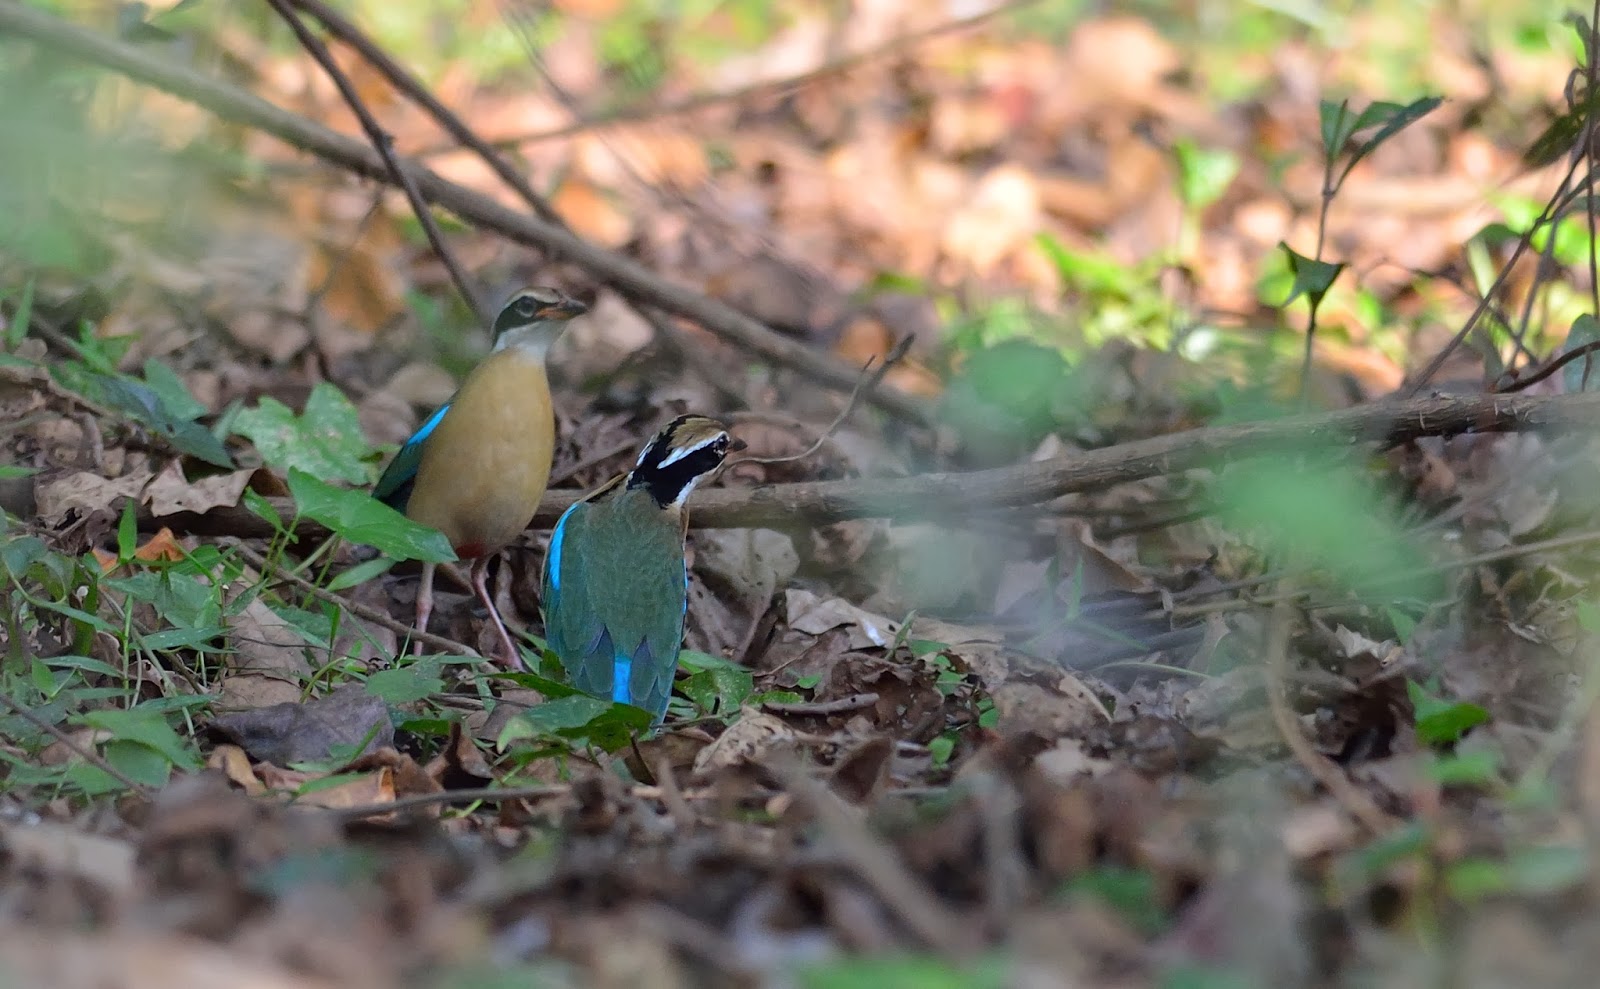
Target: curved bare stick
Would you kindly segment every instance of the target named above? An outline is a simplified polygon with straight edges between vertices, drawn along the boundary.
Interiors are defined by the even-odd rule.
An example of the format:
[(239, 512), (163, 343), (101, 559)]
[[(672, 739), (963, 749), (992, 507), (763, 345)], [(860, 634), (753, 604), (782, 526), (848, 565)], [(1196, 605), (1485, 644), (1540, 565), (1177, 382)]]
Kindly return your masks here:
[(829, 425), (820, 432), (813, 444), (798, 454), (778, 457), (764, 457), (752, 456), (726, 462), (724, 468), (743, 463), (774, 464), (801, 460), (811, 456), (827, 442), (856, 408), (864, 394), (868, 394), (880, 384), (890, 368), (904, 356), (911, 344), (911, 337), (907, 336), (894, 345), (879, 366), (874, 371), (872, 366), (876, 358), (869, 358), (862, 367), (862, 377), (851, 393), (845, 406)]

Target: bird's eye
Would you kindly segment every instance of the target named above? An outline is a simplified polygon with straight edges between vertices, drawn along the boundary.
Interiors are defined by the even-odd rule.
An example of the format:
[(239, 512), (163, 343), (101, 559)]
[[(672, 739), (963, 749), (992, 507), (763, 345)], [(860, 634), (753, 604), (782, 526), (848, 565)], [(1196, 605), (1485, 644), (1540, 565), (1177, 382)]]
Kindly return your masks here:
[(525, 297), (518, 300), (515, 307), (519, 315), (530, 317), (537, 311), (537, 305), (536, 301), (529, 297)]

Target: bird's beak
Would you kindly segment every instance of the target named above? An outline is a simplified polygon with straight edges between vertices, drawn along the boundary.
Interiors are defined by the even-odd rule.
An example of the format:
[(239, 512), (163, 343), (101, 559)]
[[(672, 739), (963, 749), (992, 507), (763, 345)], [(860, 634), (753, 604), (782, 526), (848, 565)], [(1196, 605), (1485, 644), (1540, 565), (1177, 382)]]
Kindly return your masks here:
[(540, 319), (571, 319), (587, 313), (589, 309), (587, 305), (575, 299), (565, 298), (560, 302), (542, 309), (539, 313)]
[(730, 436), (729, 453), (740, 452), (748, 448), (748, 444), (740, 438)]

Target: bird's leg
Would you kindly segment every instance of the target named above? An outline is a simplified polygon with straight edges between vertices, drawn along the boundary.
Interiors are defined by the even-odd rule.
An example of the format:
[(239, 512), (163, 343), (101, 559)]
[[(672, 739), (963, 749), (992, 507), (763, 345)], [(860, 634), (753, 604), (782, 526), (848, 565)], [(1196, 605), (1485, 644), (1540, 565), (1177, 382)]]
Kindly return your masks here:
[(500, 636), (506, 653), (500, 658), (501, 664), (514, 671), (524, 670), (520, 657), (520, 653), (500, 615), (487, 584), (488, 565), (495, 554), (484, 554), (475, 561), (472, 570), (472, 583), (481, 601), (486, 605), (490, 617)]
[[(417, 593), (415, 629), (419, 632), (426, 633), (433, 606), (433, 583), (436, 564), (428, 562), (423, 564), (421, 579)], [(422, 655), (425, 644), (418, 640), (413, 642), (413, 655)]]

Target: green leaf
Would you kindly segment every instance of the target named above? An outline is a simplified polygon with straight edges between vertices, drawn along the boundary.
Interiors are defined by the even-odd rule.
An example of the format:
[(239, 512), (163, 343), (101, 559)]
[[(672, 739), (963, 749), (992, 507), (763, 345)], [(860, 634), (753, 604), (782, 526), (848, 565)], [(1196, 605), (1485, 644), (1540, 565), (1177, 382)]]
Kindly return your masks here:
[(722, 657), (690, 649), (685, 649), (680, 652), (678, 662), (683, 669), (690, 672), (712, 669), (721, 669), (748, 672), (747, 668), (732, 660)]
[(581, 694), (575, 694), (565, 697), (546, 701), (527, 710), (520, 716), (536, 732), (548, 734), (563, 730), (583, 727), (610, 709), (613, 703)]
[(960, 964), (934, 956), (908, 956), (878, 955), (840, 959), (799, 968), (794, 973), (803, 989), (998, 989), (1009, 984), (1010, 962), (995, 954)]
[(1340, 152), (1355, 129), (1355, 115), (1350, 112), (1347, 99), (1335, 103), (1324, 99), (1319, 106), (1320, 130), (1323, 151), (1325, 159), (1331, 160)]
[(1107, 865), (1094, 868), (1072, 879), (1066, 886), (1063, 892), (1068, 895), (1087, 895), (1109, 906), (1126, 919), (1133, 927), (1147, 935), (1159, 933), (1166, 925), (1166, 916), (1161, 907), (1155, 876), (1147, 870)]
[(144, 380), (147, 386), (158, 395), (164, 408), (177, 417), (188, 420), (195, 420), (207, 413), (207, 408), (196, 399), (181, 378), (167, 365), (152, 358), (146, 360), (142, 368)]
[(252, 441), (266, 463), (285, 471), (300, 470), (320, 480), (363, 484), (369, 479), (365, 459), (370, 452), (361, 432), (355, 408), (335, 386), (323, 381), (315, 387), (308, 399), (303, 415), (297, 416), (285, 405), (269, 397), (263, 397), (256, 408), (241, 410), (233, 421), (234, 431)]
[(1470, 702), (1450, 701), (1430, 695), (1420, 685), (1408, 680), (1407, 689), (1415, 711), (1415, 729), (1419, 739), (1430, 745), (1448, 745), (1458, 741), (1472, 728), (1487, 722), (1490, 717), (1486, 709)]
[(137, 783), (158, 787), (164, 785), (170, 778), (173, 763), (164, 753), (150, 746), (135, 741), (116, 739), (103, 745), (103, 756), (109, 764)]
[[(1249, 534), (1252, 544), (1292, 565), (1317, 567), (1355, 593), (1395, 597), (1394, 574), (1418, 569), (1425, 561), (1411, 534), (1389, 507), (1361, 465), (1332, 450), (1322, 457), (1309, 447), (1293, 458), (1245, 460), (1220, 471), (1211, 492), (1219, 518)], [(1418, 577), (1405, 590), (1409, 596), (1428, 597), (1439, 584), (1435, 577)]]
[(231, 470), (235, 465), (223, 444), (204, 426), (171, 410), (158, 392), (143, 382), (107, 374), (91, 375), (87, 380), (105, 403), (112, 405), (164, 438), (178, 451), (219, 467)]
[(444, 535), (430, 527), (414, 522), (363, 492), (335, 487), (298, 468), (291, 468), (288, 473), (288, 485), (300, 512), (350, 541), (372, 546), (388, 556), (435, 562), (453, 561), (457, 558)]
[(1225, 149), (1207, 149), (1187, 140), (1181, 140), (1173, 147), (1179, 170), (1178, 182), (1180, 197), (1185, 204), (1194, 209), (1203, 209), (1220, 199), (1239, 172), (1240, 161), (1237, 155)]
[(1306, 257), (1296, 252), (1281, 240), (1279, 246), (1285, 254), (1294, 280), (1289, 296), (1281, 302), (1281, 306), (1288, 306), (1303, 294), (1307, 296), (1313, 309), (1317, 308), (1333, 283), (1345, 267), (1343, 263), (1333, 264)]
[(86, 712), (79, 720), (87, 726), (108, 732), (116, 740), (138, 744), (160, 753), (164, 760), (178, 767), (190, 770), (198, 768), (199, 760), (192, 746), (175, 732), (159, 714), (136, 707), (129, 709), (110, 709)]
[(932, 758), (932, 765), (937, 768), (942, 768), (948, 764), (953, 754), (957, 741), (956, 734), (947, 732), (930, 740), (928, 744), (929, 751)]
[(1423, 823), (1411, 821), (1342, 857), (1337, 871), (1347, 884), (1353, 880), (1368, 881), (1379, 877), (1392, 866), (1418, 857), (1426, 853), (1431, 840), (1431, 833)]
[(12, 535), (0, 540), (0, 566), (11, 578), (20, 580), (31, 566), (48, 552), (47, 547), (41, 539), (33, 536), (16, 536)]
[(255, 491), (247, 488), (243, 494), (241, 502), (246, 509), (272, 526), (276, 532), (281, 533), (285, 531), (283, 519), (269, 499)]
[[(1591, 353), (1583, 358), (1573, 360), (1562, 368), (1563, 381), (1568, 394), (1600, 389), (1600, 353)], [(1583, 313), (1575, 319), (1562, 349), (1564, 353), (1570, 353), (1583, 346), (1600, 341), (1600, 322), (1593, 314)]]
[(229, 629), (221, 625), (210, 627), (176, 628), (140, 636), (139, 643), (143, 648), (153, 651), (170, 651), (180, 649), (188, 649), (206, 652), (214, 652), (219, 651), (211, 645), (212, 640), (229, 635)]
[(771, 690), (752, 696), (747, 703), (753, 706), (759, 706), (767, 703), (784, 704), (800, 703), (804, 701), (803, 696), (793, 691), (781, 690)]
[(1485, 787), (1498, 783), (1501, 759), (1498, 752), (1491, 749), (1482, 749), (1474, 752), (1437, 754), (1428, 765), (1428, 775), (1441, 786), (1470, 786)]
[(1600, 107), (1600, 93), (1594, 93), (1563, 110), (1528, 147), (1522, 154), (1522, 163), (1532, 169), (1541, 169), (1569, 156)]
[(753, 691), (753, 676), (747, 669), (718, 666), (704, 669), (679, 682), (678, 689), (705, 713), (735, 714)]
[(504, 749), (514, 742), (526, 738), (538, 739), (553, 736), (571, 739), (586, 738), (594, 744), (609, 751), (626, 744), (632, 733), (649, 729), (651, 720), (648, 712), (630, 705), (616, 704), (581, 694), (572, 694), (539, 704), (510, 719), (497, 740), (497, 747)]
[(0, 464), (0, 480), (20, 479), (32, 476), (38, 472), (37, 468), (32, 468), (9, 464)]
[(8, 350), (15, 350), (25, 337), (30, 327), (35, 287), (35, 279), (30, 277), (25, 283), (11, 319), (6, 328), (6, 342)]
[(368, 677), (366, 685), (367, 690), (392, 705), (406, 704), (421, 700), (444, 690), (444, 682), (433, 664), (418, 663), (410, 666), (375, 672)]
[(1398, 641), (1402, 646), (1410, 641), (1418, 621), (1407, 613), (1394, 606), (1386, 606), (1385, 611), (1395, 631)]
[(120, 561), (125, 562), (132, 559), (138, 547), (137, 512), (135, 499), (125, 499), (118, 527), (118, 555)]
[(347, 588), (361, 585), (389, 571), (398, 561), (389, 557), (380, 556), (357, 565), (341, 573), (328, 583), (325, 589), (331, 592), (336, 592)]
[(1507, 860), (1507, 876), (1510, 888), (1514, 891), (1525, 895), (1557, 893), (1572, 888), (1585, 880), (1589, 870), (1589, 854), (1583, 846), (1552, 845), (1531, 847), (1512, 851)]
[(1157, 984), (1157, 989), (1263, 989), (1256, 979), (1241, 973), (1213, 965), (1189, 962), (1183, 962), (1163, 971)]
[(1409, 104), (1403, 105), (1380, 101), (1369, 105), (1359, 116), (1351, 132), (1358, 132), (1372, 126), (1381, 125), (1377, 133), (1360, 144), (1345, 169), (1346, 173), (1365, 157), (1390, 138), (1441, 105), (1443, 101), (1441, 97), (1430, 96), (1418, 99)]

